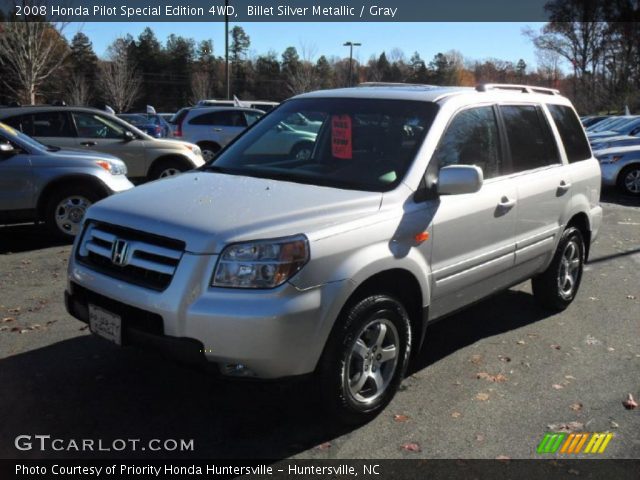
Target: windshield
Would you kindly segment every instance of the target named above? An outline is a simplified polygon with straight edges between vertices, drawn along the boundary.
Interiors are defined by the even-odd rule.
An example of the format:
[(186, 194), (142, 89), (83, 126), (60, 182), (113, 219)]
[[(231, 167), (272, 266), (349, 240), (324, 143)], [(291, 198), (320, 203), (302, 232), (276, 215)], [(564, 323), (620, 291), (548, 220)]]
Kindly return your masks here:
[(59, 150), (59, 148), (52, 147), (48, 147), (23, 133), (16, 130), (3, 123), (0, 122), (0, 141), (5, 140), (11, 142), (16, 142), (38, 150), (53, 151)]
[(135, 126), (143, 126), (154, 122), (146, 116), (142, 115), (121, 115), (118, 117)]
[[(319, 98), (291, 100), (283, 104), (266, 116), (220, 154), (215, 160), (204, 167), (209, 170), (232, 174), (276, 179), (342, 188), (370, 191), (388, 191), (400, 183), (412, 163), (437, 111), (437, 105), (431, 102), (370, 99)], [(301, 130), (289, 121), (293, 118), (311, 119), (317, 128)]]

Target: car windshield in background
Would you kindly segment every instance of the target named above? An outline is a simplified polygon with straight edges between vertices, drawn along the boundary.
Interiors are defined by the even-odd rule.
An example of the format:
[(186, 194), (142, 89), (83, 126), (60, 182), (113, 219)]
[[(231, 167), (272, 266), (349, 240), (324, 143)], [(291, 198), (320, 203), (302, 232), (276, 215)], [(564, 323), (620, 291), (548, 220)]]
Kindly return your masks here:
[(437, 111), (437, 105), (430, 102), (366, 99), (320, 98), (291, 100), (279, 107), (243, 135), (203, 169), (218, 172), (368, 191), (388, 191), (400, 183), (412, 163)]
[(144, 115), (132, 115), (126, 114), (118, 116), (123, 120), (135, 126), (144, 126), (149, 124), (154, 123), (154, 119), (148, 117)]

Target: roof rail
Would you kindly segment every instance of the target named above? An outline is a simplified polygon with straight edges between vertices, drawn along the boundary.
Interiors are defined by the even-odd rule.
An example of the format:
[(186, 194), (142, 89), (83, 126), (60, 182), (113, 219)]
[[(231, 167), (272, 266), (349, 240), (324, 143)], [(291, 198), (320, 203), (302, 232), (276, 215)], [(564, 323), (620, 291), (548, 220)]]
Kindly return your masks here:
[(540, 93), (550, 95), (558, 95), (560, 94), (559, 90), (545, 87), (541, 87), (528, 85), (510, 84), (502, 84), (489, 83), (485, 84), (480, 84), (476, 86), (476, 90), (480, 92), (485, 92), (489, 90), (497, 90), (501, 89), (506, 90), (517, 90), (523, 93)]
[(428, 84), (405, 83), (399, 82), (362, 82), (357, 85), (357, 87), (422, 87), (437, 88), (437, 86)]

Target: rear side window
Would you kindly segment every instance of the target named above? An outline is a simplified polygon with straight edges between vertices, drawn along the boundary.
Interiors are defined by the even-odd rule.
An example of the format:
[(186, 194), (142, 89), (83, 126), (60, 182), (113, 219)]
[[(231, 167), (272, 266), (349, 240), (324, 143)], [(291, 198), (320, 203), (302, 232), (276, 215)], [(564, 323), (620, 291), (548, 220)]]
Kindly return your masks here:
[(577, 117), (572, 108), (562, 105), (547, 105), (561, 137), (569, 162), (571, 163), (584, 160), (591, 158), (591, 152), (583, 129)]
[(560, 163), (559, 154), (550, 127), (539, 107), (531, 105), (519, 105), (515, 106), (500, 106), (508, 139), (514, 172), (524, 171)]
[(225, 111), (212, 112), (203, 114), (198, 116), (189, 121), (189, 124), (196, 125), (214, 125), (218, 126), (241, 127), (247, 126), (247, 122), (242, 112), (225, 110)]
[(435, 153), (435, 158), (439, 167), (443, 167), (451, 165), (475, 165), (483, 169), (484, 178), (497, 177), (503, 173), (498, 129), (493, 107), (483, 107), (467, 109), (456, 115), (445, 132)]
[(70, 137), (74, 136), (70, 123), (68, 115), (63, 112), (43, 112), (33, 114), (33, 136), (38, 137)]

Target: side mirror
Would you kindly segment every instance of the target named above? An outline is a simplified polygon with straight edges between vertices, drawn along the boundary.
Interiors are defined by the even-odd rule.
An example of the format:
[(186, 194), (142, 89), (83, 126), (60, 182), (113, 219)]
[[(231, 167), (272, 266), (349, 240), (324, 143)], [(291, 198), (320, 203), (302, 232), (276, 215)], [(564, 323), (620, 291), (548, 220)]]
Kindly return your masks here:
[(444, 195), (452, 195), (473, 193), (479, 191), (483, 183), (483, 173), (481, 168), (471, 165), (452, 165), (441, 168), (439, 172), (437, 185), (439, 194)]
[(136, 136), (130, 131), (126, 130), (123, 135), (123, 139), (125, 142), (129, 142), (135, 140), (136, 138)]
[(0, 143), (0, 154), (5, 157), (8, 157), (13, 155), (17, 153), (17, 150), (11, 144), (7, 143)]

